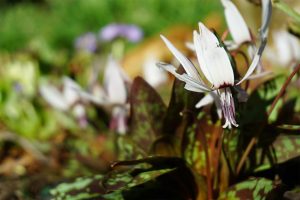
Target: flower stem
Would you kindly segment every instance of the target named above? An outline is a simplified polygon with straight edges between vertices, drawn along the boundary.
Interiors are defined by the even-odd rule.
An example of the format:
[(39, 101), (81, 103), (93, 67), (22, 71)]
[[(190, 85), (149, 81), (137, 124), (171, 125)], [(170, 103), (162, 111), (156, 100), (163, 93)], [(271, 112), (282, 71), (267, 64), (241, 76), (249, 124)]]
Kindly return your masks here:
[(298, 65), (293, 71), (287, 79), (284, 84), (280, 91), (273, 102), (268, 112), (267, 113), (268, 117), (270, 116), (276, 105), (279, 100), (283, 95), (287, 87), (291, 81), (292, 79), (300, 69), (300, 64), (298, 64)]
[(202, 131), (200, 127), (200, 122), (197, 127), (197, 132), (198, 132), (201, 139), (199, 140), (201, 141), (204, 148), (206, 161), (206, 168), (207, 178), (206, 176), (207, 184), (207, 198), (208, 200), (212, 200), (213, 198), (213, 192), (212, 185), (211, 172), (210, 159), (208, 150), (208, 146), (206, 137), (204, 131)]
[(288, 5), (280, 0), (273, 0), (272, 2), (274, 7), (275, 7), (282, 11), (286, 14), (291, 17), (296, 21), (299, 23), (300, 23), (300, 14), (293, 9)]

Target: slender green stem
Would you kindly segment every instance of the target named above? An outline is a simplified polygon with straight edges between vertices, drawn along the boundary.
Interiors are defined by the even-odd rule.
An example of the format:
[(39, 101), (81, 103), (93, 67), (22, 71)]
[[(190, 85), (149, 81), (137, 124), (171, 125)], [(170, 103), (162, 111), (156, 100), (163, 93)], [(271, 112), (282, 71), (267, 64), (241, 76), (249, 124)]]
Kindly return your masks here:
[(274, 100), (270, 108), (267, 113), (267, 114), (269, 118), (271, 114), (279, 100), (283, 95), (287, 87), (291, 81), (292, 79), (300, 69), (300, 64), (298, 64), (298, 65), (293, 71), (287, 79), (284, 84), (280, 91)]
[(274, 0), (272, 1), (273, 5), (273, 6), (282, 11), (286, 14), (293, 18), (293, 19), (299, 23), (300, 23), (300, 14), (293, 9), (288, 5), (282, 1), (280, 0)]

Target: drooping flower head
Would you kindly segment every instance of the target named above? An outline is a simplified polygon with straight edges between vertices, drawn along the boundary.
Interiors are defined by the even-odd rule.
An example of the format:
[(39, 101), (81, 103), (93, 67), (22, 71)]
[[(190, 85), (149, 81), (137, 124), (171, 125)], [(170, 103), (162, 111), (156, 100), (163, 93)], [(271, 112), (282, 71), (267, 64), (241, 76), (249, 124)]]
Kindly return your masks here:
[(83, 90), (81, 86), (73, 80), (67, 77), (63, 77), (63, 87), (61, 91), (59, 89), (49, 84), (43, 84), (40, 88), (40, 92), (44, 99), (54, 108), (64, 112), (71, 111), (79, 121), (82, 126), (87, 124), (86, 114), (84, 104), (90, 102), (105, 108), (110, 111), (111, 115), (111, 119), (110, 128), (114, 130), (120, 134), (125, 134), (127, 130), (127, 123), (128, 109), (127, 100), (128, 96), (127, 91), (127, 83), (131, 83), (129, 78), (122, 69), (118, 61), (111, 56), (109, 56), (106, 67), (104, 75), (103, 86), (95, 85), (99, 87), (90, 88), (94, 91), (90, 92)]
[[(252, 37), (253, 32), (251, 32), (249, 28), (241, 14), (238, 9), (235, 5), (231, 0), (220, 0), (224, 8), (224, 13), (226, 22), (231, 36), (234, 41), (226, 41), (224, 42), (229, 50), (234, 50), (238, 48), (243, 44), (247, 44), (248, 48), (248, 54), (250, 59), (254, 59), (256, 50), (266, 43), (268, 32), (268, 28), (272, 12), (272, 6), (270, 0), (262, 0), (261, 4), (262, 8), (261, 21), (261, 26), (259, 31), (259, 35), (257, 37), (260, 41), (260, 47), (257, 47), (256, 44), (255, 36)], [(271, 73), (267, 71), (263, 72), (263, 68), (260, 62), (256, 70), (257, 74), (254, 75), (250, 78), (260, 77)]]
[(113, 23), (104, 27), (100, 30), (99, 35), (100, 39), (104, 41), (111, 41), (119, 37), (124, 38), (131, 42), (136, 42), (140, 41), (143, 37), (143, 32), (138, 26), (131, 24), (121, 24)]
[[(193, 45), (197, 54), (198, 66), (195, 65), (178, 50), (176, 48), (168, 39), (163, 36), (161, 36), (166, 45), (183, 67), (186, 73), (182, 74), (178, 74), (175, 67), (169, 64), (162, 63), (158, 63), (159, 66), (176, 76), (177, 78), (186, 83), (185, 89), (196, 92), (210, 92), (217, 102), (216, 105), (220, 105), (225, 121), (224, 128), (230, 128), (238, 125), (235, 119), (235, 109), (234, 100), (232, 95), (231, 88), (239, 84), (250, 76), (259, 62), (263, 48), (258, 50), (248, 70), (245, 75), (240, 81), (236, 83), (230, 59), (228, 54), (216, 36), (203, 24), (199, 22), (199, 33), (194, 30)], [(203, 80), (199, 72), (201, 71), (208, 83)]]
[(127, 101), (128, 95), (126, 83), (130, 83), (130, 79), (128, 77), (122, 69), (118, 61), (111, 56), (109, 56), (105, 70), (104, 74), (103, 87), (99, 86), (100, 87), (95, 87), (93, 92), (87, 92), (79, 89), (79, 93), (82, 99), (84, 99), (102, 107), (108, 108), (111, 112), (111, 118), (110, 129), (114, 130), (120, 134), (125, 134), (127, 130), (127, 124), (128, 108)]
[(231, 1), (232, 0), (221, 0), (221, 2), (224, 8), (225, 19), (227, 23), (229, 31), (233, 39), (235, 45), (238, 46), (245, 42), (249, 42), (252, 40), (250, 32), (248, 27), (244, 19), (240, 13), (237, 8)]
[[(221, 2), (224, 8), (224, 12), (225, 18), (228, 28), (234, 42), (230, 42), (226, 41), (226, 42), (229, 46), (229, 48), (235, 48), (239, 47), (243, 43), (247, 42), (251, 43), (252, 46), (255, 46), (255, 43), (252, 38), (250, 30), (244, 19), (238, 9), (231, 0), (221, 0)], [(263, 40), (267, 38), (269, 22), (271, 17), (272, 12), (272, 8), (271, 1), (269, 0), (262, 0), (262, 12), (260, 32), (260, 40)]]

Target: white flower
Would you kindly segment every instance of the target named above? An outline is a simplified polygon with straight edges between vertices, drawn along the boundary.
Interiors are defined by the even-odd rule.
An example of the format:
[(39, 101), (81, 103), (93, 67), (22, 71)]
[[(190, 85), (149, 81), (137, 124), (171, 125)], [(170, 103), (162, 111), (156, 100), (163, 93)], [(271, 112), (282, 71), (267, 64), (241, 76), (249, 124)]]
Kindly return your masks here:
[[(248, 42), (252, 43), (251, 48), (255, 48), (255, 44), (251, 36), (251, 34), (247, 24), (235, 5), (233, 3), (231, 0), (221, 0), (221, 2), (224, 8), (225, 19), (227, 23), (229, 30), (230, 33), (233, 39), (233, 42), (225, 41), (229, 46), (228, 47), (233, 49), (238, 47), (242, 44), (246, 42)], [(262, 19), (260, 30), (260, 39), (263, 40), (267, 38), (269, 22), (271, 17), (272, 9), (271, 1), (269, 0), (262, 0), (262, 15), (261, 19)]]
[(158, 61), (155, 57), (154, 55), (149, 55), (145, 61), (143, 65), (143, 76), (145, 79), (151, 86), (156, 87), (166, 82), (168, 79), (166, 72), (156, 67), (156, 64)]
[(248, 27), (244, 19), (236, 7), (231, 1), (232, 0), (221, 0), (221, 2), (223, 5), (224, 9), (225, 19), (227, 23), (229, 30), (235, 44), (235, 46), (239, 46), (244, 43), (246, 42), (250, 42), (252, 39), (251, 40), (251, 35)]
[(296, 37), (289, 33), (288, 31), (284, 30), (280, 30), (278, 31), (273, 33), (273, 48), (267, 48), (265, 54), (266, 52), (266, 55), (272, 63), (283, 66), (287, 66), (293, 64), (291, 63), (296, 63), (300, 61), (300, 40)]
[[(257, 49), (254, 38), (252, 39), (250, 31), (244, 19), (236, 7), (231, 0), (220, 0), (224, 8), (225, 19), (227, 23), (230, 33), (234, 41), (225, 41), (227, 48), (231, 50), (237, 48), (245, 43), (249, 43), (248, 50), (248, 54), (251, 59), (254, 59)], [(260, 47), (266, 41), (268, 33), (268, 27), (272, 12), (272, 6), (270, 0), (262, 0), (262, 20), (260, 29), (260, 33), (259, 37), (261, 42)], [(250, 78), (255, 78), (263, 76), (271, 72), (261, 72), (264, 71), (260, 62), (257, 68), (257, 74)]]
[(107, 108), (111, 111), (112, 118), (111, 123), (111, 127), (119, 133), (124, 134), (127, 130), (127, 125), (126, 121), (128, 110), (127, 99), (127, 95), (126, 82), (129, 84), (130, 80), (121, 68), (118, 62), (110, 56), (107, 63), (104, 75), (103, 87), (96, 85), (92, 88), (92, 92), (88, 92), (83, 90), (77, 83), (68, 77), (64, 77), (63, 81), (64, 85), (62, 92), (53, 86), (44, 84), (40, 88), (40, 93), (49, 104), (55, 108), (62, 111), (67, 111), (71, 109), (81, 124), (85, 124), (84, 118), (85, 114), (85, 109), (82, 103), (85, 102), (91, 102), (97, 105)]
[(91, 93), (80, 90), (79, 92), (81, 96), (85, 99), (90, 101), (98, 105), (105, 106), (123, 105), (126, 103), (127, 99), (127, 94), (126, 83), (130, 83), (131, 81), (122, 69), (118, 61), (117, 61), (110, 56), (108, 60), (104, 74), (103, 85), (103, 87), (94, 87), (95, 90)]
[[(185, 70), (186, 73), (182, 74), (178, 74), (175, 67), (169, 64), (162, 63), (158, 63), (159, 66), (173, 74), (177, 78), (186, 83), (185, 89), (196, 92), (209, 92), (215, 100), (217, 106), (219, 106), (222, 111), (225, 121), (223, 128), (235, 126), (238, 126), (235, 119), (235, 111), (234, 102), (231, 91), (231, 88), (239, 84), (250, 76), (259, 62), (264, 46), (258, 50), (248, 70), (243, 78), (237, 83), (235, 83), (233, 69), (228, 54), (215, 35), (201, 23), (199, 23), (199, 33), (194, 30), (194, 39), (193, 41), (199, 64), (199, 67), (195, 65), (178, 50), (173, 45), (170, 41), (163, 36), (161, 36), (163, 40), (169, 49), (181, 64)], [(203, 99), (196, 105), (198, 107), (206, 103)], [(201, 77), (200, 70), (205, 77), (207, 81), (206, 83)]]
[(103, 87), (93, 87), (94, 91), (91, 93), (81, 90), (79, 90), (80, 97), (84, 99), (92, 102), (97, 105), (111, 109), (112, 117), (111, 123), (111, 127), (119, 133), (124, 134), (127, 130), (127, 125), (126, 120), (128, 112), (127, 98), (128, 98), (127, 94), (126, 83), (130, 83), (131, 81), (122, 69), (118, 61), (114, 59), (111, 55), (108, 60), (104, 74)]
[(78, 91), (82, 90), (80, 86), (75, 82), (71, 79), (67, 77), (63, 77), (63, 87), (62, 91), (52, 85), (48, 84), (42, 84), (39, 89), (41, 95), (49, 105), (58, 110), (66, 112), (66, 111), (71, 110), (75, 117), (79, 120), (83, 128), (86, 124), (86, 114), (85, 109), (82, 103), (80, 95)]

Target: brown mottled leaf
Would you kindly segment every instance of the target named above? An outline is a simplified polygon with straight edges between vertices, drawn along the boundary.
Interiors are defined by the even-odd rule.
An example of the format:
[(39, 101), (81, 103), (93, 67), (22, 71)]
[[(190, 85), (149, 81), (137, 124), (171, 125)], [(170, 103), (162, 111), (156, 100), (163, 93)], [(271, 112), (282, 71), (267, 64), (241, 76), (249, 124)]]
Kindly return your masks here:
[[(280, 194), (280, 190), (278, 192), (279, 186), (274, 183), (273, 181), (263, 178), (254, 178), (254, 177), (234, 185), (229, 188), (219, 196), (219, 200), (223, 200), (228, 199), (232, 200), (245, 199), (258, 199), (262, 200), (267, 199), (273, 199), (276, 193)], [(277, 198), (280, 199), (279, 195)]]
[(131, 108), (130, 131), (130, 136), (137, 147), (142, 149), (146, 152), (149, 152), (152, 142), (160, 135), (166, 110), (166, 107), (163, 102), (161, 98), (153, 88), (139, 76), (133, 82), (131, 90), (130, 102)]
[[(196, 103), (203, 97), (203, 94), (199, 93), (191, 92), (184, 89), (185, 83), (177, 79), (175, 79), (173, 85), (171, 97), (167, 111), (166, 117), (164, 120), (164, 126), (163, 128), (164, 134), (171, 135), (175, 135), (176, 131), (176, 130), (181, 124), (184, 115), (192, 115), (196, 116), (197, 115), (199, 111), (195, 107)], [(179, 74), (184, 72), (184, 71), (182, 67), (181, 67), (177, 70)]]

